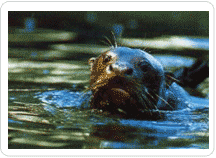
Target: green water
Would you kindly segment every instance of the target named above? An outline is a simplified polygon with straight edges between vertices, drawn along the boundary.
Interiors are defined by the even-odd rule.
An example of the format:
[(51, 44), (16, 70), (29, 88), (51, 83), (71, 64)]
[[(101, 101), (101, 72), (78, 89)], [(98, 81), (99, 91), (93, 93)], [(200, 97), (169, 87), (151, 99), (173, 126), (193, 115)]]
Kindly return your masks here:
[[(18, 59), (9, 59), (9, 90), (8, 95), (9, 107), (9, 120), (8, 124), (9, 128), (9, 134), (8, 138), (9, 142), (8, 147), (11, 149), (23, 148), (32, 149), (86, 149), (90, 148), (105, 149), (197, 149), (209, 149), (208, 107), (202, 107), (191, 110), (175, 111), (167, 111), (161, 112), (166, 116), (164, 119), (156, 121), (148, 120), (129, 120), (113, 117), (109, 117), (98, 111), (93, 111), (88, 108), (84, 109), (80, 107), (84, 90), (86, 94), (90, 72), (86, 60), (80, 61), (56, 61), (49, 62), (33, 61), (29, 61)], [(176, 65), (172, 66), (167, 62), (167, 68), (174, 69)], [(194, 60), (187, 58), (187, 64), (192, 64)], [(161, 59), (162, 63), (165, 60), (169, 61), (168, 56)], [(184, 60), (178, 62), (178, 66), (185, 62)], [(198, 102), (202, 101), (201, 98)]]

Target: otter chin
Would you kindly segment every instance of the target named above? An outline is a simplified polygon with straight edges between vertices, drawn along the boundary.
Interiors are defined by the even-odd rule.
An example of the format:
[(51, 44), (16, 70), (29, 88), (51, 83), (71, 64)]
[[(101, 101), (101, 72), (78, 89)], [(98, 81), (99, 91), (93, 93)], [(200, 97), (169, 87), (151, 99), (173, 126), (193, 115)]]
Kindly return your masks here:
[(119, 113), (127, 115), (135, 113), (139, 111), (145, 111), (154, 109), (158, 109), (162, 104), (166, 104), (165, 97), (165, 77), (163, 68), (161, 64), (152, 56), (146, 52), (138, 49), (133, 49), (126, 47), (116, 47), (104, 53), (103, 53), (98, 57), (89, 59), (89, 63), (91, 67), (90, 86), (92, 93), (92, 98), (90, 102), (92, 108), (105, 110), (115, 114)]

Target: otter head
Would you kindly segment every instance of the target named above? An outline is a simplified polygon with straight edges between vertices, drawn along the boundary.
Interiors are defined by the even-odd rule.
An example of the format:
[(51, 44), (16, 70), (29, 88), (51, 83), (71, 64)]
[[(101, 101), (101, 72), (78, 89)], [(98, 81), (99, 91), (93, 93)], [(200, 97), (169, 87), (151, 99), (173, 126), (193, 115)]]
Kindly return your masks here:
[(127, 115), (131, 113), (136, 113), (136, 111), (152, 109), (156, 109), (158, 104), (160, 104), (163, 98), (164, 80), (164, 71), (162, 66), (154, 57), (147, 53), (141, 50), (137, 49), (132, 49), (125, 47), (117, 47), (106, 52), (102, 54), (96, 58), (91, 58), (89, 61), (91, 68), (90, 85), (93, 95), (91, 102), (91, 107), (94, 108), (106, 110), (115, 113), (123, 113)]

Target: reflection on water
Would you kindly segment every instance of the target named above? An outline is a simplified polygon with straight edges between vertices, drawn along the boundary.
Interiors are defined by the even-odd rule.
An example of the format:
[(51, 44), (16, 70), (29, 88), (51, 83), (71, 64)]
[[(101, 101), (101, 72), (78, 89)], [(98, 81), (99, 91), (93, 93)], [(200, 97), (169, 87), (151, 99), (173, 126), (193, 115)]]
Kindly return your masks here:
[(120, 42), (124, 45), (128, 46), (129, 47), (136, 47), (147, 48), (151, 48), (169, 50), (182, 50), (186, 49), (199, 50), (208, 50), (209, 48), (209, 39), (207, 38), (191, 37), (187, 37), (173, 36), (169, 37), (164, 36), (166, 37), (162, 37), (150, 39), (129, 39), (125, 38), (120, 39)]
[[(193, 108), (187, 108), (182, 110), (170, 111), (160, 111), (165, 114), (165, 119), (156, 121), (146, 120), (120, 119), (118, 118), (107, 117), (102, 114), (93, 112), (87, 108), (88, 104), (84, 104), (85, 105), (84, 109), (80, 108), (90, 96), (90, 93), (85, 93), (86, 95), (81, 91), (76, 91), (65, 89), (61, 89), (55, 88), (55, 90), (50, 89), (48, 92), (46, 88), (39, 91), (25, 91), (21, 92), (11, 91), (9, 94), (9, 111), (14, 111), (9, 113), (9, 136), (9, 148), (16, 148), (15, 144), (22, 148), (83, 148), (128, 149), (154, 149), (158, 148), (175, 149), (175, 148), (182, 149), (199, 149), (208, 148), (208, 100), (201, 98), (194, 98), (191, 103)], [(19, 133), (14, 133), (15, 131), (19, 131)]]
[(86, 61), (56, 61), (50, 62), (32, 61), (28, 61), (20, 59), (9, 58), (8, 61), (8, 72), (9, 72), (8, 76), (10, 81), (24, 81), (42, 83), (87, 83), (89, 80), (89, 73), (90, 75), (89, 67), (86, 63)]

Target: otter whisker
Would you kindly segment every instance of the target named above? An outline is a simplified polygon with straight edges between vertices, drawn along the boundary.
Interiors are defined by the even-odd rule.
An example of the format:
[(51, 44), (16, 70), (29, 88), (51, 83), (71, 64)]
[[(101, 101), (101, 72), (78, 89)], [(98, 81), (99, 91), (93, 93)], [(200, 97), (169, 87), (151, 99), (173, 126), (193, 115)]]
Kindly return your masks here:
[[(150, 96), (151, 97), (153, 101), (154, 101), (156, 102), (152, 102), (152, 104), (155, 108), (156, 110), (157, 108), (155, 104), (157, 101), (157, 100), (152, 94), (151, 95), (145, 87), (144, 89), (145, 93), (149, 95), (147, 96)], [(152, 90), (152, 91), (154, 94), (156, 93)]]
[(160, 96), (156, 94), (155, 95), (165, 103), (172, 109), (174, 108), (165, 100)]
[(115, 48), (117, 48), (117, 41), (115, 35), (113, 31), (110, 32), (112, 33), (114, 40), (115, 44)]
[[(129, 87), (130, 92), (131, 91), (135, 91), (137, 95), (138, 94), (142, 94), (139, 96), (135, 96), (138, 97), (139, 102), (143, 102), (145, 106), (146, 109), (148, 109), (152, 107), (154, 107), (156, 110), (157, 108), (151, 100), (149, 100), (149, 99), (145, 94), (146, 92), (149, 96), (154, 97), (152, 96), (151, 96), (145, 88), (144, 87), (144, 92), (143, 89), (139, 89), (140, 86), (141, 88), (141, 84), (136, 82), (131, 82), (136, 86), (132, 87)], [(150, 105), (149, 107), (146, 105)], [(154, 98), (153, 98), (154, 100), (156, 99)]]
[[(155, 101), (157, 101), (156, 98), (152, 97), (154, 96), (152, 95), (148, 92), (147, 92), (145, 88), (146, 93)], [(153, 103), (153, 102), (150, 103), (154, 106), (156, 110), (158, 110), (157, 106), (154, 104)], [(160, 118), (163, 118), (160, 113), (158, 114), (160, 114)], [(156, 94), (156, 93), (155, 92), (155, 94)]]
[(179, 80), (169, 75), (165, 75), (168, 77), (174, 80), (174, 81), (181, 82)]
[[(141, 95), (142, 97), (141, 101), (142, 99), (145, 103), (146, 110), (147, 109), (148, 109), (150, 108), (146, 105), (151, 105), (152, 107), (152, 104), (150, 100), (144, 95), (143, 94)], [(144, 99), (143, 100), (143, 98), (144, 98)], [(151, 113), (151, 112), (150, 111), (150, 113)]]
[[(158, 109), (154, 102), (150, 101), (151, 100), (147, 98), (151, 104), (152, 107), (156, 109)], [(155, 102), (156, 100), (151, 94), (148, 94)]]
[[(145, 101), (147, 104), (145, 105), (149, 105), (152, 106), (152, 102), (145, 96), (142, 94), (143, 97), (145, 97)], [(149, 107), (146, 108), (149, 109)], [(151, 114), (151, 111), (150, 112)]]
[[(152, 103), (154, 102), (148, 101), (150, 102), (152, 106), (154, 106), (155, 109), (158, 110), (157, 106), (154, 104)], [(163, 118), (160, 112), (159, 111), (160, 118)], [(152, 116), (152, 113), (150, 109), (149, 111), (151, 114)], [(152, 97), (155, 101), (157, 99), (153, 98), (153, 95)]]
[(146, 93), (155, 101), (157, 101), (156, 98), (152, 97), (154, 96), (152, 95), (145, 89), (145, 93)]
[(106, 42), (107, 41), (101, 40), (99, 41), (105, 44), (110, 47), (114, 48), (115, 47), (109, 45), (111, 44)]
[(115, 48), (112, 43), (107, 36), (104, 35), (103, 37), (106, 39), (112, 48)]
[(181, 81), (177, 79), (176, 78), (169, 75), (165, 75), (175, 82), (180, 83), (181, 83)]
[[(148, 101), (147, 100), (146, 96), (142, 94), (140, 95), (143, 97), (138, 97), (140, 101), (141, 100), (144, 102)], [(147, 103), (146, 105), (145, 103), (145, 108), (148, 109)], [(144, 98), (144, 99), (143, 100), (143, 98)]]

